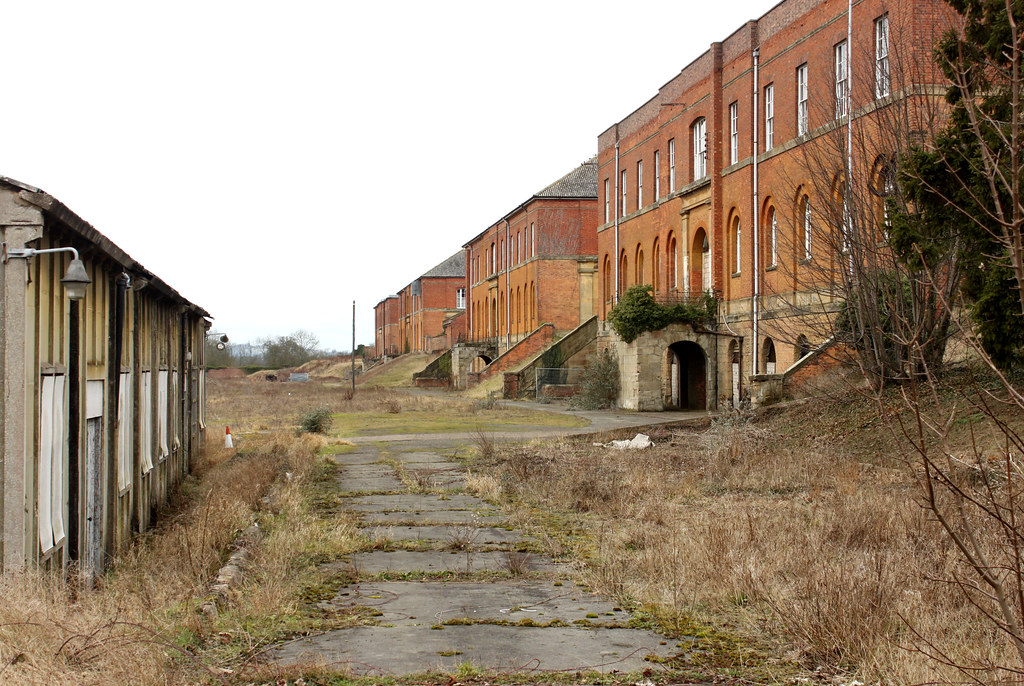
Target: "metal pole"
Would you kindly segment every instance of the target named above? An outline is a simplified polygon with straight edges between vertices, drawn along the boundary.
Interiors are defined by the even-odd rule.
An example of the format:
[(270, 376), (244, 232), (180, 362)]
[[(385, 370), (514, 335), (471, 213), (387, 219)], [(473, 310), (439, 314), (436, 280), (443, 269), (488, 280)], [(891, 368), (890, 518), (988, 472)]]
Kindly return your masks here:
[(355, 328), (356, 302), (357, 301), (353, 300), (352, 311), (352, 337), (351, 360), (351, 388), (353, 395), (355, 392), (355, 356), (356, 348), (355, 337), (356, 339)]

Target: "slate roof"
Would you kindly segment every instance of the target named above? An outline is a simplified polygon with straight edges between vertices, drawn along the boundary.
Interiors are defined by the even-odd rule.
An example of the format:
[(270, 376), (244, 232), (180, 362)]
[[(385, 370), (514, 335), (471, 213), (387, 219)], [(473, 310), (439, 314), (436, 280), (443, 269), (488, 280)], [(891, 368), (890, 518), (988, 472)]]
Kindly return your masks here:
[(597, 156), (594, 156), (567, 174), (537, 193), (534, 197), (592, 198), (596, 198), (598, 193), (598, 179)]
[(444, 261), (423, 274), (420, 278), (439, 277), (464, 277), (466, 270), (466, 258), (465, 251), (460, 250)]

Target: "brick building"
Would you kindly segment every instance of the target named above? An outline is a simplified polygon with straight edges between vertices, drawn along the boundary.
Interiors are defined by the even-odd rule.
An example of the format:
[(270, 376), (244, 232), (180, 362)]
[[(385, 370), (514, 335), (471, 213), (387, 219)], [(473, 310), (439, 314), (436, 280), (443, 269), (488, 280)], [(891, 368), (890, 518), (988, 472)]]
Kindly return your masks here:
[(545, 323), (551, 323), (557, 332), (571, 330), (595, 314), (597, 250), (597, 159), (592, 158), (523, 202), (464, 245), (470, 294), (467, 315), (468, 338), (472, 341), (494, 340), (500, 352), (506, 350)]
[(395, 356), (401, 353), (399, 330), (400, 312), (398, 295), (389, 295), (378, 303), (374, 308), (375, 316), (375, 353), (381, 357), (388, 356)]
[(836, 310), (835, 274), (846, 258), (844, 231), (852, 212), (845, 189), (869, 187), (876, 192), (865, 211), (869, 222), (884, 223), (883, 199), (901, 136), (922, 136), (942, 119), (944, 86), (931, 61), (932, 45), (949, 18), (949, 8), (940, 0), (783, 0), (759, 19), (747, 23), (692, 62), (645, 103), (599, 136), (598, 172), (599, 202), (600, 316), (602, 320), (627, 287), (649, 283), (660, 301), (676, 301), (711, 290), (721, 297), (718, 319), (709, 332), (678, 326), (626, 345), (604, 328), (606, 345), (619, 351), (624, 406), (639, 409), (678, 407), (709, 410), (742, 399), (752, 376), (780, 374), (825, 341), (823, 322)]
[[(398, 353), (417, 352), (432, 352), (450, 347), (445, 330), (453, 328), (450, 320), (466, 308), (466, 257), (464, 251), (459, 251), (409, 284), (397, 294), (397, 321), (396, 338), (387, 340), (389, 355), (393, 349)], [(379, 306), (387, 316), (389, 307), (396, 306), (386, 298)]]

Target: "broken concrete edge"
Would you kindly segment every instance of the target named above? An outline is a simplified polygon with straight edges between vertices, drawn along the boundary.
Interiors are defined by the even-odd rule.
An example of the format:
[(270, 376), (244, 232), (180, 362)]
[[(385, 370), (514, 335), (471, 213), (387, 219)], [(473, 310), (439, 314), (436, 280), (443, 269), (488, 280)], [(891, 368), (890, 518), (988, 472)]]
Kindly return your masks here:
[(257, 525), (253, 524), (242, 532), (232, 545), (234, 550), (226, 562), (219, 570), (210, 587), (207, 598), (199, 605), (197, 612), (212, 619), (218, 617), (219, 609), (226, 606), (230, 599), (230, 591), (241, 583), (244, 572), (251, 557), (251, 550), (262, 540), (262, 532)]

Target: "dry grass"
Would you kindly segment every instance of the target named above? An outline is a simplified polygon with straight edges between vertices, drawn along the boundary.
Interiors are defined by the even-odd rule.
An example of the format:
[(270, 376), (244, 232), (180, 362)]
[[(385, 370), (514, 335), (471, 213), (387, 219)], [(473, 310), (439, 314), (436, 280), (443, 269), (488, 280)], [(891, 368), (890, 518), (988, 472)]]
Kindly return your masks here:
[[(842, 403), (805, 405), (757, 422), (742, 418), (719, 420), (705, 431), (663, 432), (653, 449), (634, 453), (596, 448), (578, 441), (502, 449), (494, 473), (508, 494), (538, 510), (564, 513), (553, 525), (564, 535), (548, 549), (586, 556), (589, 584), (626, 601), (654, 607), (668, 627), (730, 626), (751, 645), (772, 646), (767, 652), (787, 655), (802, 667), (855, 676), (872, 683), (904, 684), (963, 679), (915, 651), (915, 630), (953, 656), (979, 655), (1009, 649), (981, 627), (985, 622), (955, 587), (934, 580), (952, 579), (961, 568), (948, 540), (920, 506), (912, 470), (894, 459), (895, 441), (889, 436), (888, 454), (877, 452), (882, 443), (871, 423), (872, 409), (847, 398)], [(848, 429), (815, 436), (807, 430), (827, 428), (832, 421)], [(878, 444), (867, 455), (859, 438), (862, 434)], [(580, 546), (577, 535), (591, 531), (589, 546)]]
[[(87, 592), (50, 574), (35, 571), (0, 577), (0, 682), (7, 684), (157, 684), (222, 681), (228, 672), (231, 656), (209, 648), (225, 644), (225, 629), (238, 632), (232, 640), (247, 642), (246, 631), (252, 633), (252, 613), (272, 618), (288, 607), (289, 584), (287, 568), (298, 551), (313, 547), (344, 548), (355, 534), (343, 521), (335, 526), (314, 528), (308, 516), (300, 516), (301, 492), (309, 474), (315, 470), (324, 438), (288, 432), (251, 437), (239, 451), (225, 450), (212, 430), (207, 448), (163, 515), (160, 525), (121, 553), (97, 588)], [(268, 530), (251, 572), (250, 593), (237, 594), (239, 606), (213, 622), (196, 612), (238, 534), (257, 520)], [(276, 516), (267, 512), (265, 496), (273, 491)]]

